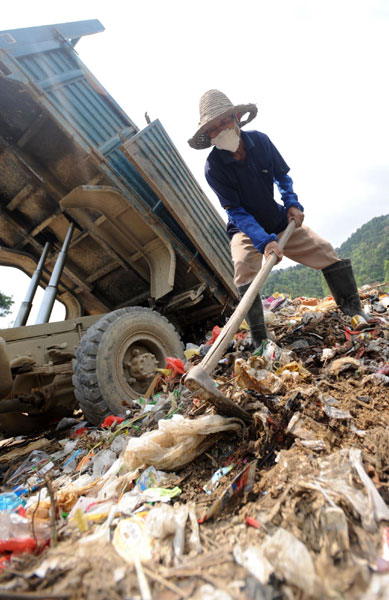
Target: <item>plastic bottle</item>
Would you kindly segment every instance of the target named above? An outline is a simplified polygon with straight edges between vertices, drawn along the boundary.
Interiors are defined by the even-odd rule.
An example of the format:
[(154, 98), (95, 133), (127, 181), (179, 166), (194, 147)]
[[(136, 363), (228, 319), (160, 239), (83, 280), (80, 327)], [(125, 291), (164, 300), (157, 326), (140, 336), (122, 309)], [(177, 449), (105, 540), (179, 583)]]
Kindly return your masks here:
[(95, 455), (93, 462), (93, 475), (100, 476), (104, 475), (116, 460), (116, 453), (111, 450), (104, 450)]

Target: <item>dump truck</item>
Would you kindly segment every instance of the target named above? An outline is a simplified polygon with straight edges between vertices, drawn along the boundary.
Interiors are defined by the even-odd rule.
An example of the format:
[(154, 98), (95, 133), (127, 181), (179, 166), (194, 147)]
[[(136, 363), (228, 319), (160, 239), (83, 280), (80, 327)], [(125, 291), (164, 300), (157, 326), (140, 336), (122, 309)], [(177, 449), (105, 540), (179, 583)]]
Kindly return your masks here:
[[(74, 49), (80, 37), (105, 30), (98, 19), (0, 32), (0, 265), (15, 267), (29, 275), (32, 281), (13, 328), (0, 330), (0, 428), (8, 434), (22, 433), (46, 425), (80, 407), (89, 422), (98, 426), (107, 414), (124, 414), (149, 388), (158, 368), (164, 367), (166, 356), (183, 357), (183, 340), (193, 340), (202, 328), (230, 313), (236, 299), (228, 241), (223, 221), (207, 198), (158, 119), (140, 130), (85, 66)], [(46, 289), (35, 325), (26, 325), (37, 284)], [(63, 322), (48, 322), (55, 298), (64, 304), (67, 316)], [(9, 282), (1, 288), (11, 294)]]

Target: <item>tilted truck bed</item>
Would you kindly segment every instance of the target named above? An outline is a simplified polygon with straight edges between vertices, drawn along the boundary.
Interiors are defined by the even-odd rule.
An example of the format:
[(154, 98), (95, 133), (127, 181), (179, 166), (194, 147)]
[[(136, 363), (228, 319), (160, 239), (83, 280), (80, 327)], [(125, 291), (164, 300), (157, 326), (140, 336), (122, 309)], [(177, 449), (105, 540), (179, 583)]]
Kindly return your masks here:
[(0, 264), (18, 267), (31, 275), (47, 240), (51, 245), (51, 252), (44, 269), (42, 284), (46, 286), (57, 254), (65, 237), (70, 219), (76, 224), (59, 290), (59, 299), (66, 305), (68, 318), (109, 312), (123, 306), (155, 304), (167, 314), (177, 312), (177, 318), (187, 324), (220, 314), (222, 308), (231, 306), (236, 294), (232, 279), (232, 269), (224, 223), (204, 194), (158, 119), (141, 132), (79, 59), (73, 48), (81, 36), (102, 31), (103, 27), (97, 20), (0, 32)]

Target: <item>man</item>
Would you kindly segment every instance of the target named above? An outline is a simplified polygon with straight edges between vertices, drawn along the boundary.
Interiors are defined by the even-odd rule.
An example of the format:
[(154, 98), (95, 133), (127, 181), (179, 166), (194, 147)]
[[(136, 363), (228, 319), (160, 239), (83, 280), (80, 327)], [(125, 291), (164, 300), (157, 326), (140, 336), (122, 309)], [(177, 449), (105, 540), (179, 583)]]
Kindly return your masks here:
[[(340, 260), (332, 246), (303, 224), (304, 210), (293, 190), (293, 182), (288, 174), (289, 168), (279, 152), (266, 135), (257, 131), (242, 132), (240, 128), (256, 117), (257, 109), (254, 104), (235, 105), (219, 90), (209, 90), (200, 98), (200, 121), (198, 131), (188, 142), (195, 150), (215, 146), (207, 158), (205, 169), (206, 180), (217, 195), (228, 216), (227, 232), (231, 241), (231, 252), (234, 265), (234, 282), (241, 298), (261, 267), (263, 254), (266, 258), (274, 252), (279, 262), (284, 255), (301, 264), (322, 270), (333, 297), (344, 314), (351, 316), (358, 314), (363, 316), (358, 291), (349, 259)], [(267, 336), (264, 320), (262, 302), (258, 296), (248, 314), (247, 319), (255, 346), (259, 345)], [(296, 228), (282, 252), (278, 244), (278, 235), (284, 230), (291, 219), (296, 221)], [(283, 207), (273, 199), (274, 181), (280, 191)], [(241, 116), (249, 112), (248, 118), (242, 123)]]

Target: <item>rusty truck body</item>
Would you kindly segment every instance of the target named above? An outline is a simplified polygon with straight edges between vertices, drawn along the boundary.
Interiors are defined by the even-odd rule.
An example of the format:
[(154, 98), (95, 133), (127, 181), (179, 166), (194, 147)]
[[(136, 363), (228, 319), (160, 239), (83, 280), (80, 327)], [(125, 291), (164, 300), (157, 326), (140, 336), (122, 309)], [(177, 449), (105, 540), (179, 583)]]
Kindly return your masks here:
[[(30, 306), (25, 307), (16, 327), (0, 331), (0, 427), (8, 433), (20, 433), (71, 412), (78, 403), (89, 422), (98, 425), (106, 414), (119, 414), (148, 388), (157, 368), (164, 366), (166, 355), (182, 356), (184, 339), (200, 325), (230, 311), (236, 296), (224, 223), (199, 186), (158, 119), (140, 131), (77, 56), (74, 47), (80, 37), (105, 29), (95, 20), (0, 32), (0, 264), (19, 268), (30, 276), (37, 273), (48, 297), (36, 325), (25, 325)], [(66, 319), (62, 322), (48, 323), (54, 295), (66, 306)], [(13, 291), (0, 284), (3, 292)], [(56, 270), (61, 272), (53, 284)]]

